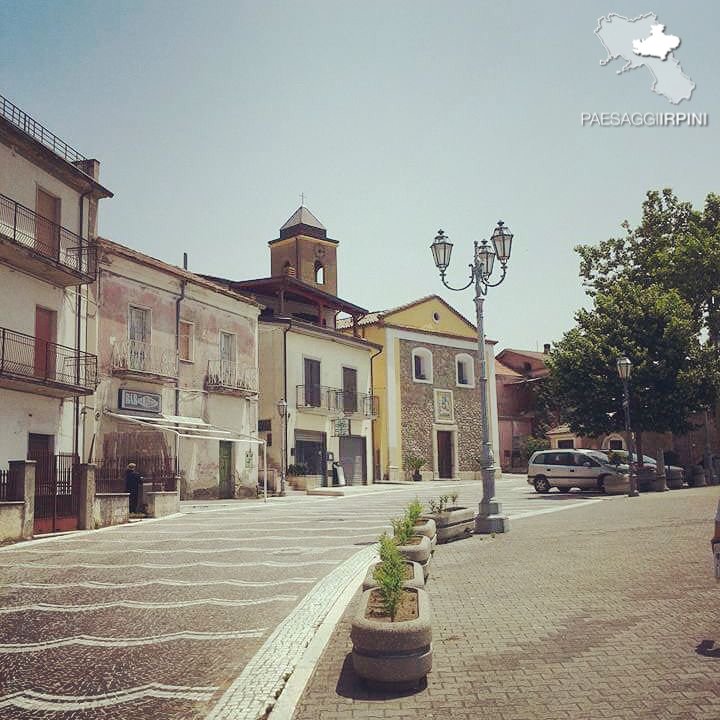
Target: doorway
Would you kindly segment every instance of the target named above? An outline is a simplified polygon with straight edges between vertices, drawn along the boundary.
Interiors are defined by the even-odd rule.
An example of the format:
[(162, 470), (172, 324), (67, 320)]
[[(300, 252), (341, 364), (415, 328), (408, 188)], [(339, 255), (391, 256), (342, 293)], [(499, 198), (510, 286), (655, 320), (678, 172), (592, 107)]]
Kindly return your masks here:
[(57, 319), (56, 312), (36, 305), (35, 314), (34, 364), (34, 373), (35, 377), (51, 380), (55, 380), (56, 353), (55, 340), (56, 342)]
[(448, 479), (453, 477), (453, 452), (452, 431), (443, 431), (437, 430), (437, 437), (438, 467), (438, 474), (440, 478)]
[(343, 469), (345, 480), (348, 485), (352, 485), (365, 484), (367, 479), (366, 464), (366, 438), (362, 436), (344, 436), (339, 438), (339, 461)]
[(219, 443), (219, 485), (218, 494), (219, 498), (224, 499), (233, 498), (234, 494), (232, 465), (232, 447), (233, 443), (221, 440)]

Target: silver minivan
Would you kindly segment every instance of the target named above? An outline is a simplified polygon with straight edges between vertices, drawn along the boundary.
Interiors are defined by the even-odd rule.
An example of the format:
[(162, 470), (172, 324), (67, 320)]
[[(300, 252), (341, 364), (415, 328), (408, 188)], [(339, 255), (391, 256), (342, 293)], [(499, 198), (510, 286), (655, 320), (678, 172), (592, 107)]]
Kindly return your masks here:
[(604, 490), (605, 481), (610, 477), (614, 479), (626, 476), (628, 472), (627, 465), (611, 465), (607, 455), (600, 451), (576, 449), (555, 449), (535, 452), (530, 459), (528, 467), (528, 484), (533, 485), (537, 493), (547, 493), (552, 487), (556, 487), (562, 492), (567, 492), (574, 487), (584, 490)]

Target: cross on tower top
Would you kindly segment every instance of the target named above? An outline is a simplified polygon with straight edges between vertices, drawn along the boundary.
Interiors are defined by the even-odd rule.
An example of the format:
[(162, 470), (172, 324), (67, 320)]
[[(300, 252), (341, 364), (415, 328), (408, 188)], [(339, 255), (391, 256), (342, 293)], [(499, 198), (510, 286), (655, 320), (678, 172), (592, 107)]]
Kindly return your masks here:
[(301, 206), (304, 206), (304, 204), (306, 196), (304, 193), (301, 193), (300, 198), (301, 196)]

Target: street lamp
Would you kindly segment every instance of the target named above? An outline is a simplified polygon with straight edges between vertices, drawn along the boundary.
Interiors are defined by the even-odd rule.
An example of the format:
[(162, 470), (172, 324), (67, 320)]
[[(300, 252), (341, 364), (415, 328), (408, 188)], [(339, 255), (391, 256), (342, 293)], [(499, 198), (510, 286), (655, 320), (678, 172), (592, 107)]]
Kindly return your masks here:
[(288, 405), (286, 399), (282, 398), (277, 402), (277, 410), (282, 422), (281, 433), (281, 465), (280, 488), (280, 496), (285, 496), (286, 460), (286, 434), (287, 412)]
[[(492, 245), (485, 240), (480, 243), (474, 241), (474, 253), (469, 282), (465, 286), (457, 288), (449, 285), (444, 278), (450, 262), (453, 245), (440, 229), (431, 246), (434, 261), (440, 273), (440, 277), (444, 286), (453, 291), (463, 291), (474, 283), (478, 342), (477, 349), (481, 371), (479, 381), (482, 429), (482, 444), (481, 467), (483, 487), (483, 495), (475, 521), (475, 533), (492, 533), (509, 531), (509, 519), (501, 514), (501, 506), (495, 499), (494, 461), (490, 439), (484, 328), (483, 304), (488, 288), (498, 286), (505, 279), (508, 261), (510, 256), (513, 235), (503, 221), (499, 221), (491, 236)], [(497, 260), (500, 264), (501, 274), (497, 282), (489, 282)]]
[(633, 471), (633, 466), (634, 448), (630, 423), (629, 397), (628, 388), (628, 381), (630, 377), (632, 368), (632, 364), (629, 358), (623, 356), (617, 359), (617, 370), (623, 384), (623, 390), (624, 396), (623, 403), (625, 419), (625, 428), (628, 442), (629, 462), (629, 473), (630, 485), (628, 493), (628, 497), (638, 497), (639, 493), (637, 487), (637, 479), (636, 475)]

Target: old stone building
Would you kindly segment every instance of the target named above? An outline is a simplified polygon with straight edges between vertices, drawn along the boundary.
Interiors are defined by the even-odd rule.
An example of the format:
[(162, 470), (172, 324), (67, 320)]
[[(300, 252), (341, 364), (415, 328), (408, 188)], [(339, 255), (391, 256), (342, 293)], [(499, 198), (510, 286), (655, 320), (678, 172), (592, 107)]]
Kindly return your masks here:
[[(390, 481), (411, 478), (412, 459), (423, 461), (421, 476), (426, 480), (443, 478), (478, 479), (482, 447), (482, 425), (478, 378), (480, 374), (475, 326), (437, 295), (432, 295), (393, 309), (370, 313), (357, 322), (360, 335), (383, 347), (383, 352), (373, 359), (373, 393), (379, 398), (379, 414), (374, 435), (374, 459), (377, 474)], [(497, 410), (492, 359), (494, 342), (487, 339), (485, 350), (488, 384), (490, 431), (493, 452), (497, 456)], [(347, 333), (352, 331), (352, 319), (338, 321)]]
[(260, 463), (257, 433), (258, 369), (258, 303), (202, 277), (109, 240), (99, 239), (99, 272), (93, 298), (98, 309), (89, 333), (99, 359), (99, 380), (85, 454), (97, 463), (98, 486), (109, 490), (120, 486), (127, 463), (134, 462), (144, 479), (171, 492), (177, 488), (182, 499), (255, 496)]

